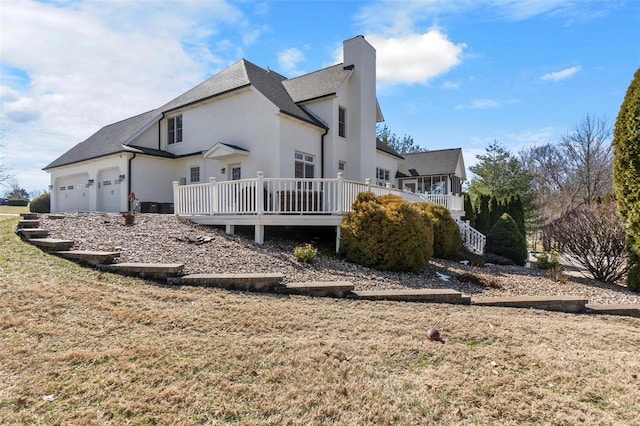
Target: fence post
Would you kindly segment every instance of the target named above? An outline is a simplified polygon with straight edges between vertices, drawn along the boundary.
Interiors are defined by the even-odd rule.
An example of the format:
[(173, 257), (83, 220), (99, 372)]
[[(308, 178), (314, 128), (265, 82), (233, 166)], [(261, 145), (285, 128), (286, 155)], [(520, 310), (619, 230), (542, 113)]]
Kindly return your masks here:
[(256, 198), (255, 196), (256, 204), (256, 211), (257, 215), (263, 214), (264, 208), (264, 171), (257, 171), (256, 194)]
[(344, 176), (343, 172), (338, 172), (336, 181), (337, 185), (337, 203), (336, 210), (338, 214), (343, 214), (343, 205), (344, 183)]
[(216, 190), (216, 178), (210, 176), (209, 181), (209, 199), (211, 200), (210, 205), (211, 211), (210, 209), (209, 213), (213, 214), (218, 212), (218, 194)]
[(365, 180), (365, 184), (366, 184), (368, 188), (367, 191), (371, 192), (371, 180), (370, 178), (366, 178)]
[(388, 194), (391, 194), (392, 190), (392, 186), (390, 182), (387, 182), (385, 185), (386, 188), (388, 192)]
[(180, 204), (178, 187), (179, 183), (178, 181), (172, 181), (173, 191), (174, 214), (175, 216), (179, 215), (180, 211), (180, 207), (179, 209)]

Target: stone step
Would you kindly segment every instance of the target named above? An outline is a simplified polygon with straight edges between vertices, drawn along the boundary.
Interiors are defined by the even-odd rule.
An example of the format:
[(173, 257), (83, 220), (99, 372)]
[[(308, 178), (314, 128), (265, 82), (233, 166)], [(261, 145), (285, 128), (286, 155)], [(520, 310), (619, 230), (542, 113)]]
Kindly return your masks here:
[(44, 238), (49, 236), (49, 232), (47, 229), (37, 228), (20, 228), (15, 232), (20, 236), (27, 239), (36, 238)]
[(529, 308), (573, 313), (583, 312), (588, 299), (583, 297), (573, 296), (513, 296), (509, 297), (473, 297), (470, 302), (474, 305), (504, 307)]
[(347, 281), (333, 281), (317, 282), (301, 282), (287, 283), (280, 287), (276, 288), (277, 293), (303, 295), (315, 297), (336, 297), (340, 298), (345, 297), (353, 292), (354, 285)]
[(451, 289), (399, 289), (397, 290), (384, 290), (354, 291), (353, 293), (356, 299), (371, 300), (409, 301), (412, 302), (446, 303), (459, 304), (469, 304), (471, 299), (459, 292)]
[(284, 278), (283, 274), (277, 273), (247, 273), (243, 274), (192, 274), (181, 277), (172, 278), (168, 280), (170, 284), (179, 285), (185, 285), (211, 287), (223, 288), (233, 290), (255, 291), (262, 292), (271, 291), (282, 282)]
[(24, 220), (37, 220), (38, 218), (38, 214), (36, 213), (20, 213), (20, 217)]
[(40, 225), (40, 220), (38, 219), (32, 220), (34, 219), (22, 219), (24, 220), (19, 220), (18, 225), (17, 224), (18, 229), (31, 228), (38, 228)]
[(73, 240), (68, 240), (49, 238), (31, 238), (27, 241), (34, 245), (44, 249), (56, 251), (65, 251), (70, 249), (75, 243)]
[(592, 313), (599, 314), (618, 315), (623, 316), (640, 317), (640, 304), (587, 304), (586, 307), (587, 311)]
[(120, 274), (125, 275), (158, 280), (166, 280), (169, 278), (180, 274), (184, 268), (184, 264), (172, 263), (168, 264), (156, 263), (115, 263), (117, 264), (101, 265), (101, 269)]
[(111, 264), (115, 258), (120, 256), (120, 252), (112, 251), (88, 251), (75, 250), (71, 251), (59, 251), (51, 253), (67, 259), (89, 264), (96, 266), (101, 265)]

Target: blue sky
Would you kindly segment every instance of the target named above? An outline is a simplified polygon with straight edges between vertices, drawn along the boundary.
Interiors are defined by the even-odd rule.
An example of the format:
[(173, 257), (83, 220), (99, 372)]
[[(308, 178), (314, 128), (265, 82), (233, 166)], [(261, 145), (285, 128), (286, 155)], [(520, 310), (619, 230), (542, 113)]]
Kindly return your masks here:
[(535, 0), (312, 1), (76, 1), (56, 0), (43, 2), (0, 0), (0, 125), (4, 129), (0, 156), (14, 168), (18, 183), (29, 191), (47, 188), (50, 179), (41, 168), (103, 126), (155, 108), (242, 58), (292, 77), (340, 62), (341, 42), (361, 33), (376, 48), (378, 64), (378, 97), (388, 127), (399, 136), (410, 134), (416, 143), (428, 149), (462, 147), (468, 167), (494, 138), (514, 152), (528, 146), (557, 141), (587, 114), (607, 119), (613, 124), (627, 88), (640, 62), (640, 1)]

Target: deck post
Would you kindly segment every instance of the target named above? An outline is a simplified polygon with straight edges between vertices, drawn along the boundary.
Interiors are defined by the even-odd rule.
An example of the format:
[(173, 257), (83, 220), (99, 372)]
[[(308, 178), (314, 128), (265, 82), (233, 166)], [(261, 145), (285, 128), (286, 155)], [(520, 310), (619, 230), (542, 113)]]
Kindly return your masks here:
[(174, 214), (174, 215), (178, 215), (180, 212), (179, 205), (180, 207), (179, 194), (178, 187), (179, 183), (178, 181), (172, 181), (173, 191)]
[(264, 225), (255, 225), (255, 237), (254, 239), (255, 243), (259, 244), (263, 244), (264, 242)]
[(216, 192), (215, 194), (216, 178), (214, 177), (209, 177), (209, 194), (210, 200), (209, 213), (212, 214), (217, 213), (216, 203), (217, 199)]
[(388, 190), (388, 194), (391, 194), (392, 190), (392, 186), (390, 182), (387, 182), (385, 185), (386, 189)]
[(257, 171), (256, 192), (256, 198), (255, 196), (256, 204), (256, 212), (258, 216), (263, 214), (264, 210), (264, 171)]
[(226, 224), (225, 227), (225, 233), (229, 235), (234, 235), (235, 230), (235, 226), (230, 224)]
[(366, 178), (365, 181), (365, 183), (368, 187), (367, 191), (371, 191), (371, 180), (370, 178)]
[(338, 253), (339, 253), (340, 246), (341, 232), (341, 226), (337, 226), (336, 229), (336, 245), (335, 252)]
[(344, 182), (344, 173), (342, 172), (338, 172), (337, 177), (337, 201), (336, 212), (339, 214), (343, 214), (343, 208), (344, 210), (343, 204)]

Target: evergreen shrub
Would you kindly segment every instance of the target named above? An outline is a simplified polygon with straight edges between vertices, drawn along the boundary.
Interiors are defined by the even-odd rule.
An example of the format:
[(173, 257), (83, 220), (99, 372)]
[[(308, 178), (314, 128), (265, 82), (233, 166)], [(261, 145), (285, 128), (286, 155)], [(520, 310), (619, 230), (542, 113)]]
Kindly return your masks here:
[(520, 231), (516, 223), (508, 213), (504, 213), (496, 224), (489, 232), (486, 239), (485, 252), (491, 254), (505, 257), (512, 260), (516, 265), (524, 266), (527, 259), (527, 249), (525, 237)]
[(416, 207), (427, 214), (431, 219), (433, 226), (433, 256), (442, 259), (458, 260), (462, 251), (463, 246), (459, 228), (448, 209), (444, 206), (428, 203), (418, 203)]
[(50, 193), (45, 193), (32, 200), (29, 206), (30, 212), (39, 213), (50, 213)]
[(23, 207), (28, 205), (30, 203), (26, 200), (22, 199), (9, 199), (7, 203), (8, 206), (19, 206)]
[(377, 197), (370, 191), (358, 195), (351, 212), (343, 220), (341, 227), (340, 251), (347, 261), (382, 270), (417, 272), (422, 270), (428, 263), (433, 253), (433, 230), (429, 218), (409, 203), (396, 196), (390, 195)]

